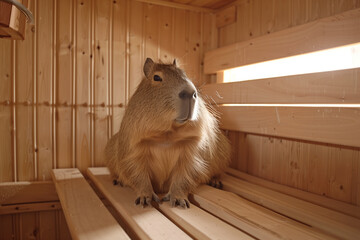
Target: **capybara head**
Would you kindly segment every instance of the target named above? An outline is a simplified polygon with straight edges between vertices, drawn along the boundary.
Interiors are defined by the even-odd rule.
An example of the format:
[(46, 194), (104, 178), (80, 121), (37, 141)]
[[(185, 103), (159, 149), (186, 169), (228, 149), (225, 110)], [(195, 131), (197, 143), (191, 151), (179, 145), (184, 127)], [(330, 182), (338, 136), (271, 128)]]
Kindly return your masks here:
[(176, 122), (178, 124), (182, 124), (197, 119), (198, 93), (193, 83), (189, 80), (184, 71), (177, 67), (176, 60), (171, 64), (154, 63), (152, 59), (147, 58), (143, 68), (145, 78), (139, 87), (142, 93), (147, 95), (146, 99), (147, 103), (144, 103), (145, 106), (149, 106), (157, 118), (162, 117), (160, 118), (169, 117), (167, 120)]

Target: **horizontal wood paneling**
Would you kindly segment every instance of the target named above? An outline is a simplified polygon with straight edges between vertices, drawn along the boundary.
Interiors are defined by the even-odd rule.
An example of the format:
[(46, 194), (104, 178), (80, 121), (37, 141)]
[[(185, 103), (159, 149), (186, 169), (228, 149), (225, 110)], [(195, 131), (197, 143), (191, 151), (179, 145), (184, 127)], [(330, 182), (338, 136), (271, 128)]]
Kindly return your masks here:
[(228, 134), (234, 150), (233, 156), (232, 167), (252, 175), (283, 185), (341, 201), (359, 206), (359, 183), (358, 172), (360, 160), (360, 148), (351, 148), (297, 140), (250, 134), (239, 132), (229, 131)]
[(259, 103), (274, 104), (278, 103), (291, 104), (342, 104), (360, 104), (360, 68), (354, 69), (326, 72), (291, 76), (249, 81), (229, 83), (212, 84), (208, 84), (202, 87), (201, 95), (212, 104), (246, 104)]
[(356, 8), (360, 7), (360, 0), (328, 0), (324, 1), (304, 0), (238, 0), (233, 3), (237, 8), (236, 22), (219, 29), (219, 47), (221, 47), (238, 42), (256, 38), (265, 35), (292, 27), (337, 14)]
[(201, 11), (168, 7), (128, 0), (111, 1), (81, 0), (48, 1), (37, 0), (31, 1), (30, 8), (35, 18), (35, 26), (26, 25), (26, 40), (18, 42), (0, 38), (0, 79), (2, 83), (0, 87), (0, 174), (0, 181), (33, 181), (50, 179), (50, 169), (64, 167), (77, 167), (82, 171), (91, 166), (104, 166), (102, 151), (108, 139), (118, 131), (127, 101), (135, 90), (143, 75), (142, 66), (147, 57), (168, 62), (177, 58), (182, 66), (198, 85), (209, 79), (201, 71), (204, 51), (216, 48), (216, 34), (208, 23), (215, 23), (215, 15)]
[(243, 106), (219, 106), (219, 110), (221, 118), (220, 126), (224, 129), (239, 131), (244, 132), (291, 138), (305, 140), (322, 142), (355, 147), (360, 147), (360, 108), (324, 107), (294, 107), (272, 106)]
[[(204, 69), (205, 73), (210, 74), (227, 69), (250, 64), (302, 54), (306, 53), (340, 46), (359, 42), (360, 36), (360, 31), (358, 27), (360, 23), (360, 9), (355, 9), (334, 16), (314, 21), (310, 23), (290, 28), (257, 38), (245, 41), (243, 41), (207, 52), (205, 56), (205, 64)], [(269, 12), (267, 9), (265, 12)]]

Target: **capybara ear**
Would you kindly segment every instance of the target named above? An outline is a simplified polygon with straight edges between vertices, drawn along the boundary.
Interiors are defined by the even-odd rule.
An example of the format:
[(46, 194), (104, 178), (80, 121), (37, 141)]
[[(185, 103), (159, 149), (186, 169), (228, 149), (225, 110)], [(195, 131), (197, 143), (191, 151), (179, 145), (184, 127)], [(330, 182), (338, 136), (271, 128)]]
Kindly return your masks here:
[(177, 61), (178, 60), (174, 59), (173, 64), (175, 67), (179, 67), (177, 65)]
[(154, 63), (152, 59), (151, 58), (147, 58), (144, 64), (143, 70), (146, 77), (149, 78), (149, 76), (154, 65)]

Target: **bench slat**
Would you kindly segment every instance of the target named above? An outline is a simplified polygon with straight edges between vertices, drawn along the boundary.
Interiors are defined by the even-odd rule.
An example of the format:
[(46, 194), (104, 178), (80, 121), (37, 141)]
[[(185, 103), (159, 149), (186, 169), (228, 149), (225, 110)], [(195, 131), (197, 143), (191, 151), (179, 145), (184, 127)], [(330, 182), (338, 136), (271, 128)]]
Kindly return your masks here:
[(339, 237), (339, 238), (352, 239), (357, 239), (360, 235), (360, 220), (355, 218), (299, 199), (256, 185), (228, 175), (224, 175), (222, 179), (225, 190), (231, 191), (251, 201), (273, 210), (277, 212), (329, 233)]
[(323, 207), (337, 211), (356, 218), (360, 219), (360, 207), (355, 205), (351, 204), (313, 193), (291, 187), (260, 178), (240, 171), (229, 167), (226, 171), (229, 175), (243, 180), (247, 182), (255, 184), (271, 190), (285, 194)]
[(138, 238), (143, 239), (191, 239), (191, 238), (157, 210), (151, 207), (141, 208), (140, 206), (136, 206), (134, 202), (136, 197), (132, 189), (125, 187), (114, 186), (110, 177), (109, 170), (106, 168), (88, 168), (88, 175), (95, 184), (96, 186), (109, 201), (116, 210), (122, 217), (137, 236)]
[(250, 236), (230, 225), (208, 213), (193, 204), (189, 209), (185, 210), (178, 208), (171, 207), (169, 203), (164, 203), (159, 205), (160, 212), (162, 212), (173, 221), (175, 222), (189, 233), (193, 237), (196, 239), (247, 239), (255, 239)]
[(262, 239), (309, 239), (334, 239), (334, 238), (300, 223), (276, 213), (270, 210), (242, 198), (233, 193), (224, 191), (207, 186), (203, 186), (199, 187), (192, 197), (193, 197), (192, 202), (222, 219), (257, 238)]
[(71, 235), (74, 240), (79, 239), (95, 240), (102, 239), (130, 239), (128, 236), (118, 223), (112, 216), (84, 178), (78, 169), (54, 169), (52, 172), (52, 176), (65, 216)]

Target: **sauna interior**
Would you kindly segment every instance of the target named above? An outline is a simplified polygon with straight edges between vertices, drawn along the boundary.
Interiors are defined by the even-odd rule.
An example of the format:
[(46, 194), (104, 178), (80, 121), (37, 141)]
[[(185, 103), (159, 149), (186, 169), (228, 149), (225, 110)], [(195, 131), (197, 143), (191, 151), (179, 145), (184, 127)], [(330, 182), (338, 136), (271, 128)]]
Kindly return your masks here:
[[(0, 115), (0, 240), (25, 239), (49, 240), (88, 239), (352, 239), (360, 239), (360, 46), (360, 0), (90, 0), (22, 0), (23, 5), (33, 13), (34, 20), (31, 25), (19, 11), (14, 19), (18, 40), (8, 34), (10, 26), (4, 25), (3, 20), (11, 20), (18, 9), (0, 0)], [(109, 138), (118, 131), (127, 103), (143, 76), (142, 68), (146, 57), (171, 63), (175, 57), (199, 89), (201, 96), (218, 111), (220, 127), (232, 143), (232, 161), (223, 178), (223, 191), (204, 185), (189, 196), (191, 207), (187, 210), (170, 207), (168, 203), (156, 204), (151, 208), (142, 208), (134, 204), (135, 195), (130, 189), (113, 186), (102, 157), (104, 148)], [(350, 67), (305, 73), (299, 72), (285, 76), (261, 76), (249, 81), (245, 76), (244, 81), (233, 82), (226, 70), (336, 48), (350, 45)], [(317, 66), (332, 65), (324, 60), (318, 60), (310, 65)], [(264, 73), (260, 64), (254, 67), (252, 72)], [(343, 57), (337, 57), (331, 61), (341, 63), (348, 61)], [(296, 70), (303, 66), (295, 61)], [(276, 73), (288, 68), (282, 65)], [(4, 9), (11, 11), (10, 16)]]

